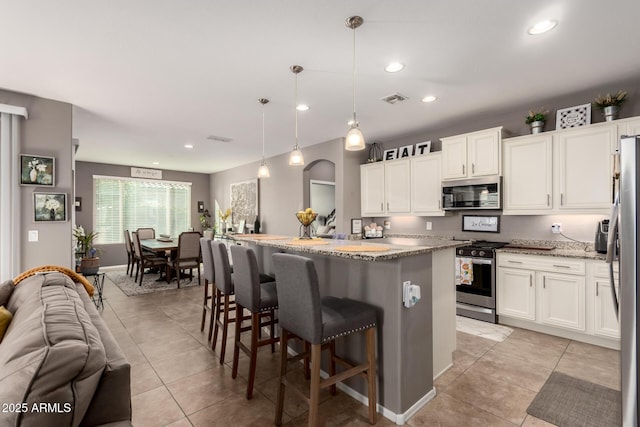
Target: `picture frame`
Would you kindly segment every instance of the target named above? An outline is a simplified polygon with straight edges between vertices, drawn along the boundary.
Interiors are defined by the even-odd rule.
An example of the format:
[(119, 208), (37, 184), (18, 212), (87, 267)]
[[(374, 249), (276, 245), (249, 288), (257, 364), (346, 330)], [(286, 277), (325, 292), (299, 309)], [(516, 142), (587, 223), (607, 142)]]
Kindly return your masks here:
[(591, 103), (585, 104), (567, 108), (557, 110), (556, 117), (556, 130), (579, 127), (591, 124)]
[(205, 206), (204, 201), (198, 201), (197, 204), (197, 212), (200, 213), (204, 213), (205, 209)]
[(496, 233), (500, 233), (500, 216), (468, 215), (462, 215), (462, 231), (483, 232)]
[(55, 187), (55, 158), (47, 156), (27, 154), (20, 154), (20, 185), (30, 186)]
[(362, 219), (360, 218), (353, 218), (355, 219), (351, 219), (351, 234), (362, 234), (363, 229), (362, 224)]
[(33, 206), (34, 222), (67, 222), (67, 193), (47, 193), (33, 192)]
[(246, 223), (253, 224), (256, 218), (259, 214), (259, 194), (258, 179), (254, 178), (249, 180), (230, 184), (231, 224), (234, 225), (239, 224), (243, 219)]

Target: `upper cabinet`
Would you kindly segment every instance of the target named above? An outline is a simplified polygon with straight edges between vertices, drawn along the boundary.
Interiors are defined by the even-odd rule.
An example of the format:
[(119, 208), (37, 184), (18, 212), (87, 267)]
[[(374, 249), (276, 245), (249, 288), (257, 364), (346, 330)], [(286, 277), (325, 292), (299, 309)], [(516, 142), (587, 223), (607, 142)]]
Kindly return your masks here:
[(361, 216), (369, 217), (412, 214), (426, 216), (441, 216), (445, 214), (441, 209), (441, 153), (437, 152), (414, 157), (407, 159), (401, 159), (361, 165)]
[(632, 118), (624, 119), (616, 121), (618, 130), (617, 139), (618, 140), (623, 136), (629, 136), (640, 135), (640, 117), (634, 117)]
[(500, 174), (502, 127), (488, 129), (450, 137), (442, 138), (442, 180), (460, 179)]
[(503, 143), (504, 157), (504, 185), (503, 214), (518, 214), (522, 215), (543, 214), (578, 213), (608, 214), (612, 203), (612, 154), (615, 150), (618, 130), (615, 123), (601, 123), (595, 125), (506, 139)]

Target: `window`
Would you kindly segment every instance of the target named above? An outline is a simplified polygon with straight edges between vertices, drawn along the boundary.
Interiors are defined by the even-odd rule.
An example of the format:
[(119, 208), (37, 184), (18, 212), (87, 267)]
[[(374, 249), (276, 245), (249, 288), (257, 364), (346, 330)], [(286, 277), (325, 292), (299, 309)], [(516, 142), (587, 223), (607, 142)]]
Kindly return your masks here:
[(124, 230), (134, 231), (141, 227), (153, 227), (157, 234), (168, 234), (172, 236), (176, 236), (190, 228), (191, 183), (183, 182), (160, 181), (118, 177), (94, 176), (94, 229), (99, 233), (95, 243), (100, 244), (124, 243)]

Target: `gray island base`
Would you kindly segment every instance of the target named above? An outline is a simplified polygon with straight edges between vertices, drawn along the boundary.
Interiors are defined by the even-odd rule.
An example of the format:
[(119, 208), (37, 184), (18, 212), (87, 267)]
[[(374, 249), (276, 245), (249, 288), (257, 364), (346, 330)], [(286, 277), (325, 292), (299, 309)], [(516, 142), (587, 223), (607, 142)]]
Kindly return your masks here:
[[(314, 261), (319, 280), (321, 296), (345, 297), (365, 302), (376, 307), (378, 312), (377, 348), (378, 378), (378, 412), (398, 425), (402, 425), (421, 407), (435, 397), (434, 378), (452, 366), (452, 353), (455, 349), (455, 323), (454, 248), (465, 242), (436, 239), (423, 240), (401, 239), (383, 239), (377, 242), (328, 240), (323, 243), (301, 244), (291, 238), (269, 239), (261, 235), (253, 237), (244, 236), (231, 237), (238, 244), (249, 245), (254, 249), (263, 272), (272, 273), (272, 253), (286, 252), (309, 257)], [(365, 338), (362, 333), (337, 341), (337, 353), (348, 360), (361, 361), (365, 356)], [(340, 385), (342, 390), (366, 405), (366, 382), (357, 376)], [(403, 284), (406, 280), (421, 287), (421, 299), (413, 307), (407, 308), (403, 306)], [(386, 250), (379, 252), (342, 252), (338, 247), (359, 245), (384, 246)]]

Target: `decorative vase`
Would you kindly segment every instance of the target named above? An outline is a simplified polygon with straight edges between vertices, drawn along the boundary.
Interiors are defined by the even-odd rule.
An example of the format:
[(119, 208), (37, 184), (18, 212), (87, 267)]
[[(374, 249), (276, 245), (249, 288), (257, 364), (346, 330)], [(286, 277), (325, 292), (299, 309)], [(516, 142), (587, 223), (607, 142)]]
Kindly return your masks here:
[(29, 173), (29, 175), (31, 182), (36, 182), (37, 180), (37, 176), (38, 174), (36, 169), (31, 169)]
[(603, 112), (605, 120), (605, 121), (609, 122), (614, 120), (617, 119), (619, 108), (618, 106), (607, 106), (603, 108)]
[(203, 237), (207, 239), (213, 239), (214, 235), (214, 234), (213, 230), (209, 229), (203, 231)]
[(93, 257), (91, 258), (82, 258), (80, 265), (80, 271), (84, 276), (96, 274), (99, 271), (100, 261), (99, 257)]
[(531, 133), (534, 134), (542, 133), (545, 122), (543, 121), (535, 121), (530, 123), (531, 129)]

